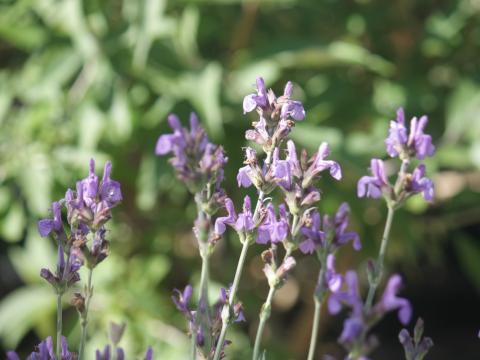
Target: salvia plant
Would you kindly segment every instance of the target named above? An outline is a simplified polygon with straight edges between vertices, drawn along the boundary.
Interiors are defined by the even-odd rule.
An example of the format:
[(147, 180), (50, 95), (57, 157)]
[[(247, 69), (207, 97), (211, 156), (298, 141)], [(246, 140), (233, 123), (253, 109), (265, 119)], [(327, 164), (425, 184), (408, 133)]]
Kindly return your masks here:
[[(248, 252), (260, 248), (265, 280), (269, 290), (259, 311), (259, 319), (252, 354), (252, 360), (266, 359), (268, 355), (262, 348), (263, 333), (272, 311), (272, 301), (276, 293), (285, 283), (300, 259), (315, 254), (319, 267), (313, 298), (315, 307), (308, 356), (309, 360), (315, 359), (322, 306), (326, 307), (331, 315), (347, 314), (338, 341), (346, 351), (345, 360), (366, 360), (379, 342), (373, 333), (374, 328), (388, 312), (396, 312), (401, 325), (408, 325), (412, 317), (412, 304), (399, 294), (403, 284), (400, 274), (387, 274), (384, 266), (394, 215), (410, 197), (420, 194), (427, 201), (433, 201), (435, 184), (426, 176), (425, 158), (434, 155), (435, 149), (430, 135), (426, 134), (427, 116), (415, 117), (407, 124), (403, 109), (399, 109), (395, 120), (391, 121), (385, 142), (386, 154), (393, 160), (371, 159), (369, 173), (358, 180), (357, 196), (383, 200), (387, 213), (385, 227), (376, 259), (369, 260), (366, 273), (369, 289), (361, 289), (362, 273), (351, 269), (342, 275), (335, 267), (337, 250), (346, 245), (359, 252), (362, 247), (359, 235), (349, 227), (350, 206), (346, 203), (339, 204), (335, 214), (321, 214), (318, 205), (324, 195), (320, 187), (323, 175), (342, 181), (341, 165), (330, 157), (330, 146), (325, 142), (319, 142), (317, 151), (310, 154), (304, 149), (298, 151), (295, 142), (289, 138), (297, 122), (304, 121), (306, 114), (303, 104), (293, 98), (293, 84), (288, 81), (280, 97), (267, 87), (260, 76), (256, 81), (255, 92), (244, 97), (243, 112), (257, 116), (244, 136), (251, 144), (244, 148), (244, 162), (237, 172), (238, 188), (255, 188), (256, 199), (244, 195), (242, 204), (236, 204), (222, 186), (227, 157), (222, 147), (211, 142), (195, 114), (191, 114), (187, 128), (175, 114), (167, 118), (173, 133), (160, 135), (154, 152), (160, 156), (171, 154), (170, 162), (179, 180), (184, 184), (195, 200), (197, 211), (193, 229), (202, 263), (200, 280), (196, 289), (189, 283), (182, 289), (173, 289), (172, 301), (185, 318), (187, 331), (190, 341), (190, 358), (219, 360), (228, 357), (228, 345), (232, 342), (227, 332), (238, 322), (246, 321), (238, 291)], [(95, 174), (95, 162), (91, 159), (89, 175), (76, 183), (76, 190), (67, 190), (64, 198), (52, 204), (50, 218), (38, 221), (38, 231), (42, 237), (51, 237), (59, 249), (55, 270), (44, 268), (40, 274), (52, 287), (57, 296), (57, 334), (42, 341), (27, 359), (57, 360), (94, 358), (98, 360), (125, 359), (125, 352), (119, 344), (126, 325), (112, 323), (110, 327), (110, 344), (88, 356), (85, 352), (91, 301), (94, 291), (93, 272), (109, 255), (108, 223), (112, 217), (112, 211), (122, 200), (120, 184), (111, 178), (112, 164), (106, 162), (102, 179)], [(210, 259), (222, 237), (229, 231), (236, 233), (241, 249), (231, 283), (221, 289), (215, 302), (210, 304)], [(406, 328), (400, 331), (399, 340), (404, 349), (406, 360), (422, 360), (433, 345), (431, 338), (423, 338), (423, 321), (419, 318), (412, 337)], [(62, 298), (72, 293), (71, 303), (78, 312), (81, 337), (78, 352), (69, 349), (62, 327)], [(78, 285), (81, 281), (78, 270), (86, 266), (88, 276), (81, 292)], [(153, 359), (152, 349), (148, 348), (143, 359)], [(14, 351), (7, 354), (9, 360), (20, 359)]]

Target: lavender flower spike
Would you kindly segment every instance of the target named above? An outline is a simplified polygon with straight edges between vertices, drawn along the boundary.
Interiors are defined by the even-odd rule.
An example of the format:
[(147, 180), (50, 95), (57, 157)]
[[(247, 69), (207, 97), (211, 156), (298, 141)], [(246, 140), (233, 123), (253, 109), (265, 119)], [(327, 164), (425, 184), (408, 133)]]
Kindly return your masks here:
[(373, 198), (377, 198), (381, 197), (383, 190), (389, 186), (387, 178), (385, 173), (384, 162), (379, 159), (371, 159), (371, 165), (370, 170), (373, 176), (364, 176), (359, 179), (357, 187), (357, 191), (358, 197), (363, 197), (365, 196)]
[(432, 143), (432, 139), (430, 135), (424, 133), (424, 128), (426, 127), (428, 120), (426, 116), (422, 116), (419, 120), (417, 117), (412, 118), (410, 125), (410, 132), (407, 136), (407, 129), (405, 125), (405, 117), (403, 108), (398, 108), (396, 121), (390, 121), (389, 135), (385, 141), (387, 152), (391, 157), (399, 156), (402, 158), (416, 157), (417, 159), (421, 160), (428, 156), (432, 156), (435, 152), (435, 148)]

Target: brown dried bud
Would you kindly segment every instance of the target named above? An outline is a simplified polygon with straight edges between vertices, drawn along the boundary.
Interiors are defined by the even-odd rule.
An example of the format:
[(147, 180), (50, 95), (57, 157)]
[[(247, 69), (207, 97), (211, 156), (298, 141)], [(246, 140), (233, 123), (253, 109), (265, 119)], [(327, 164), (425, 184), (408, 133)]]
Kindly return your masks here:
[(74, 293), (72, 298), (71, 301), (71, 305), (74, 306), (79, 313), (80, 315), (84, 315), (85, 311), (85, 298), (79, 293)]

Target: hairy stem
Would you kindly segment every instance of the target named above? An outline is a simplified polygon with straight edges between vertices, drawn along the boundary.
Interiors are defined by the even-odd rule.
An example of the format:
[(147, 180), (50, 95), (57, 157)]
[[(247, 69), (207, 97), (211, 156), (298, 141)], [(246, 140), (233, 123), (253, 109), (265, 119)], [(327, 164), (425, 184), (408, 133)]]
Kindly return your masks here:
[(246, 257), (250, 243), (249, 241), (245, 239), (243, 245), (242, 249), (235, 274), (234, 280), (229, 296), (229, 303), (225, 305), (222, 311), (222, 326), (220, 334), (216, 348), (214, 360), (219, 360), (221, 355), (222, 349), (230, 319), (230, 306), (232, 305), (235, 298), (238, 287), (245, 262)]
[(262, 307), (260, 314), (260, 320), (257, 331), (255, 342), (253, 355), (252, 360), (259, 360), (260, 347), (264, 329), (266, 323), (270, 316), (271, 312), (271, 306), (272, 300), (276, 290), (275, 287), (270, 287), (270, 289), (266, 300)]
[(321, 304), (322, 304), (319, 299), (315, 296), (314, 295), (315, 309), (314, 316), (311, 335), (309, 350), (308, 356), (308, 360), (313, 360), (314, 358), (317, 341), (320, 320), (321, 310)]
[(93, 268), (89, 268), (88, 280), (85, 295), (85, 310), (81, 317), (81, 337), (79, 349), (79, 355), (78, 360), (84, 360), (84, 352), (87, 334), (88, 315), (91, 299), (93, 295), (92, 278), (93, 272)]
[(395, 210), (390, 204), (388, 207), (388, 212), (384, 230), (380, 249), (379, 254), (377, 259), (373, 278), (370, 284), (367, 299), (365, 304), (365, 308), (368, 312), (371, 309), (375, 294), (377, 288), (382, 278), (383, 274), (384, 261), (386, 250), (388, 244), (390, 232), (393, 220)]
[(62, 302), (63, 292), (59, 291), (57, 294), (57, 329), (56, 350), (56, 355), (59, 360), (61, 357), (61, 346), (62, 326)]

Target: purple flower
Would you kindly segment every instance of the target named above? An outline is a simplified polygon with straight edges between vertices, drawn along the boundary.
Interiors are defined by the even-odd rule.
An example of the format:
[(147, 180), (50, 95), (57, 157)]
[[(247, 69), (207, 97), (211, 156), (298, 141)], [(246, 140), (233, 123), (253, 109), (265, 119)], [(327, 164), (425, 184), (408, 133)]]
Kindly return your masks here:
[(54, 274), (49, 270), (43, 267), (40, 272), (40, 276), (49, 282), (53, 287), (61, 289), (59, 288), (69, 287), (80, 280), (80, 275), (77, 273), (83, 263), (81, 261), (74, 252), (70, 252), (70, 256), (65, 262), (65, 256), (62, 245), (59, 243), (57, 254), (57, 266), (55, 274)]
[(365, 196), (373, 198), (378, 198), (382, 196), (382, 191), (389, 187), (388, 181), (385, 173), (384, 162), (379, 159), (371, 159), (371, 165), (370, 170), (373, 176), (364, 176), (359, 179), (357, 187), (357, 191), (358, 197), (363, 197)]
[(388, 154), (392, 157), (400, 156), (405, 157), (415, 156), (417, 159), (421, 160), (428, 156), (432, 156), (435, 152), (435, 148), (432, 143), (432, 139), (430, 135), (424, 134), (424, 130), (427, 124), (428, 120), (426, 116), (422, 116), (419, 120), (416, 117), (412, 118), (410, 125), (410, 132), (407, 137), (407, 129), (405, 125), (405, 117), (403, 108), (399, 108), (397, 111), (397, 120), (390, 122), (389, 134), (385, 142)]
[(43, 219), (38, 222), (38, 230), (41, 236), (44, 237), (48, 236), (52, 231), (58, 235), (63, 234), (63, 225), (61, 217), (61, 202), (52, 202), (52, 208), (53, 219)]
[(335, 257), (332, 253), (327, 256), (326, 266), (325, 277), (327, 287), (333, 292), (335, 292), (339, 291), (343, 283), (343, 279), (342, 275), (337, 273), (335, 267)]
[(263, 77), (258, 77), (256, 80), (256, 85), (257, 93), (248, 95), (244, 97), (243, 104), (244, 115), (245, 114), (254, 110), (257, 106), (261, 108), (265, 108), (268, 103), (268, 98), (265, 83)]
[(178, 178), (186, 184), (189, 190), (193, 193), (199, 192), (208, 183), (215, 185), (215, 193), (220, 192), (220, 183), (223, 179), (223, 168), (227, 160), (222, 147), (210, 143), (207, 135), (204, 129), (200, 127), (198, 119), (193, 112), (190, 116), (190, 130), (182, 127), (180, 121), (177, 116), (172, 114), (168, 118), (168, 122), (174, 133), (162, 135), (158, 139), (155, 151), (157, 155), (164, 155), (171, 152), (173, 156), (169, 161), (176, 171)]
[[(53, 341), (51, 336), (49, 336), (37, 346), (37, 349), (29, 355), (27, 359), (32, 360), (57, 360), (54, 350), (53, 345)], [(62, 336), (61, 339), (61, 359), (58, 360), (72, 360), (77, 359), (77, 355), (68, 351), (68, 344), (66, 338)], [(7, 360), (19, 360), (20, 358), (16, 352), (10, 350), (7, 354)]]
[(91, 159), (89, 166), (89, 176), (81, 181), (83, 200), (87, 207), (92, 207), (95, 202), (98, 190), (98, 178), (95, 173), (95, 164), (94, 159)]
[(237, 220), (237, 216), (235, 210), (234, 205), (231, 199), (227, 198), (225, 200), (225, 208), (227, 209), (228, 215), (229, 216), (221, 217), (217, 218), (215, 222), (215, 233), (219, 235), (223, 234), (224, 233), (226, 229), (226, 225), (231, 225), (231, 226), (235, 224)]
[(304, 179), (302, 183), (302, 187), (306, 188), (310, 185), (314, 178), (316, 178), (319, 173), (325, 170), (329, 170), (331, 176), (337, 180), (339, 180), (342, 178), (342, 174), (340, 166), (336, 161), (328, 160), (324, 160), (330, 154), (330, 150), (328, 144), (324, 141), (319, 147), (318, 151), (314, 154), (313, 159), (309, 167), (306, 171), (304, 175)]
[(434, 184), (432, 180), (425, 176), (426, 168), (424, 164), (419, 164), (414, 170), (411, 177), (407, 178), (407, 186), (406, 190), (416, 194), (421, 192), (423, 196), (426, 201), (433, 201), (434, 197)]
[(412, 314), (412, 309), (410, 303), (407, 299), (397, 297), (397, 294), (402, 284), (401, 277), (396, 274), (391, 276), (386, 287), (383, 295), (380, 301), (374, 308), (374, 312), (381, 314), (398, 309), (398, 316), (401, 323), (405, 325), (409, 322)]
[(263, 224), (259, 227), (258, 232), (257, 243), (262, 244), (267, 244), (269, 241), (273, 243), (277, 243), (283, 241), (287, 237), (289, 229), (287, 219), (285, 218), (286, 214), (285, 208), (283, 204), (279, 206), (279, 211), (281, 215), (279, 220), (277, 220), (273, 204), (270, 203), (267, 207), (267, 216)]
[[(267, 91), (263, 78), (258, 77), (256, 81), (256, 93), (248, 95), (244, 98), (243, 105), (244, 113), (250, 112), (256, 109), (261, 119), (265, 119), (268, 127), (275, 128), (283, 121), (283, 125), (275, 130), (279, 131), (272, 137), (282, 138), (288, 134), (292, 125), (287, 123), (290, 118), (297, 121), (305, 119), (305, 111), (303, 105), (300, 101), (290, 100), (293, 90), (293, 86), (290, 81), (286, 84), (283, 95), (277, 98), (271, 89)], [(246, 137), (259, 143), (266, 144), (260, 131), (255, 132), (251, 130), (247, 132)], [(276, 131), (272, 131), (271, 135)]]
[(300, 243), (299, 248), (304, 254), (310, 254), (314, 252), (318, 246), (324, 246), (325, 233), (321, 229), (321, 215), (316, 211), (310, 212), (308, 223), (309, 226), (304, 226), (301, 231), (305, 239)]
[(334, 248), (340, 247), (350, 241), (352, 241), (354, 249), (358, 251), (361, 249), (361, 244), (359, 236), (356, 232), (346, 232), (349, 222), (350, 207), (345, 202), (341, 204), (336, 213), (334, 219), (332, 219), (327, 215), (324, 216), (323, 225), (323, 229), (325, 233), (331, 232), (333, 235), (331, 242)]
[(237, 220), (235, 224), (235, 229), (238, 231), (246, 231), (244, 232), (250, 231), (254, 228), (255, 224), (254, 223), (253, 216), (251, 208), (251, 201), (249, 196), (248, 195), (244, 197), (243, 208), (243, 212), (239, 214)]
[(146, 352), (144, 356), (144, 360), (153, 360), (153, 351), (152, 347), (149, 346), (146, 351)]
[(111, 161), (106, 161), (104, 171), (102, 182), (100, 188), (100, 193), (101, 201), (105, 201), (109, 208), (115, 207), (118, 203), (122, 201), (122, 196), (120, 188), (120, 183), (116, 181), (111, 179), (110, 177), (112, 166)]
[(346, 231), (349, 223), (349, 216), (350, 210), (347, 203), (342, 203), (336, 213), (334, 219), (326, 214), (323, 218), (323, 224), (320, 215), (317, 211), (312, 211), (307, 219), (306, 225), (302, 227), (302, 233), (304, 240), (300, 243), (299, 248), (303, 253), (312, 253), (319, 248), (324, 249), (327, 253), (331, 252), (350, 241), (352, 241), (355, 250), (360, 250), (361, 244), (358, 234), (355, 232), (350, 232)]
[(192, 287), (191, 285), (187, 285), (184, 290), (182, 294), (178, 289), (174, 289), (174, 294), (172, 297), (172, 299), (178, 310), (185, 314), (186, 315), (190, 316), (190, 311), (188, 308), (188, 304), (192, 295)]

